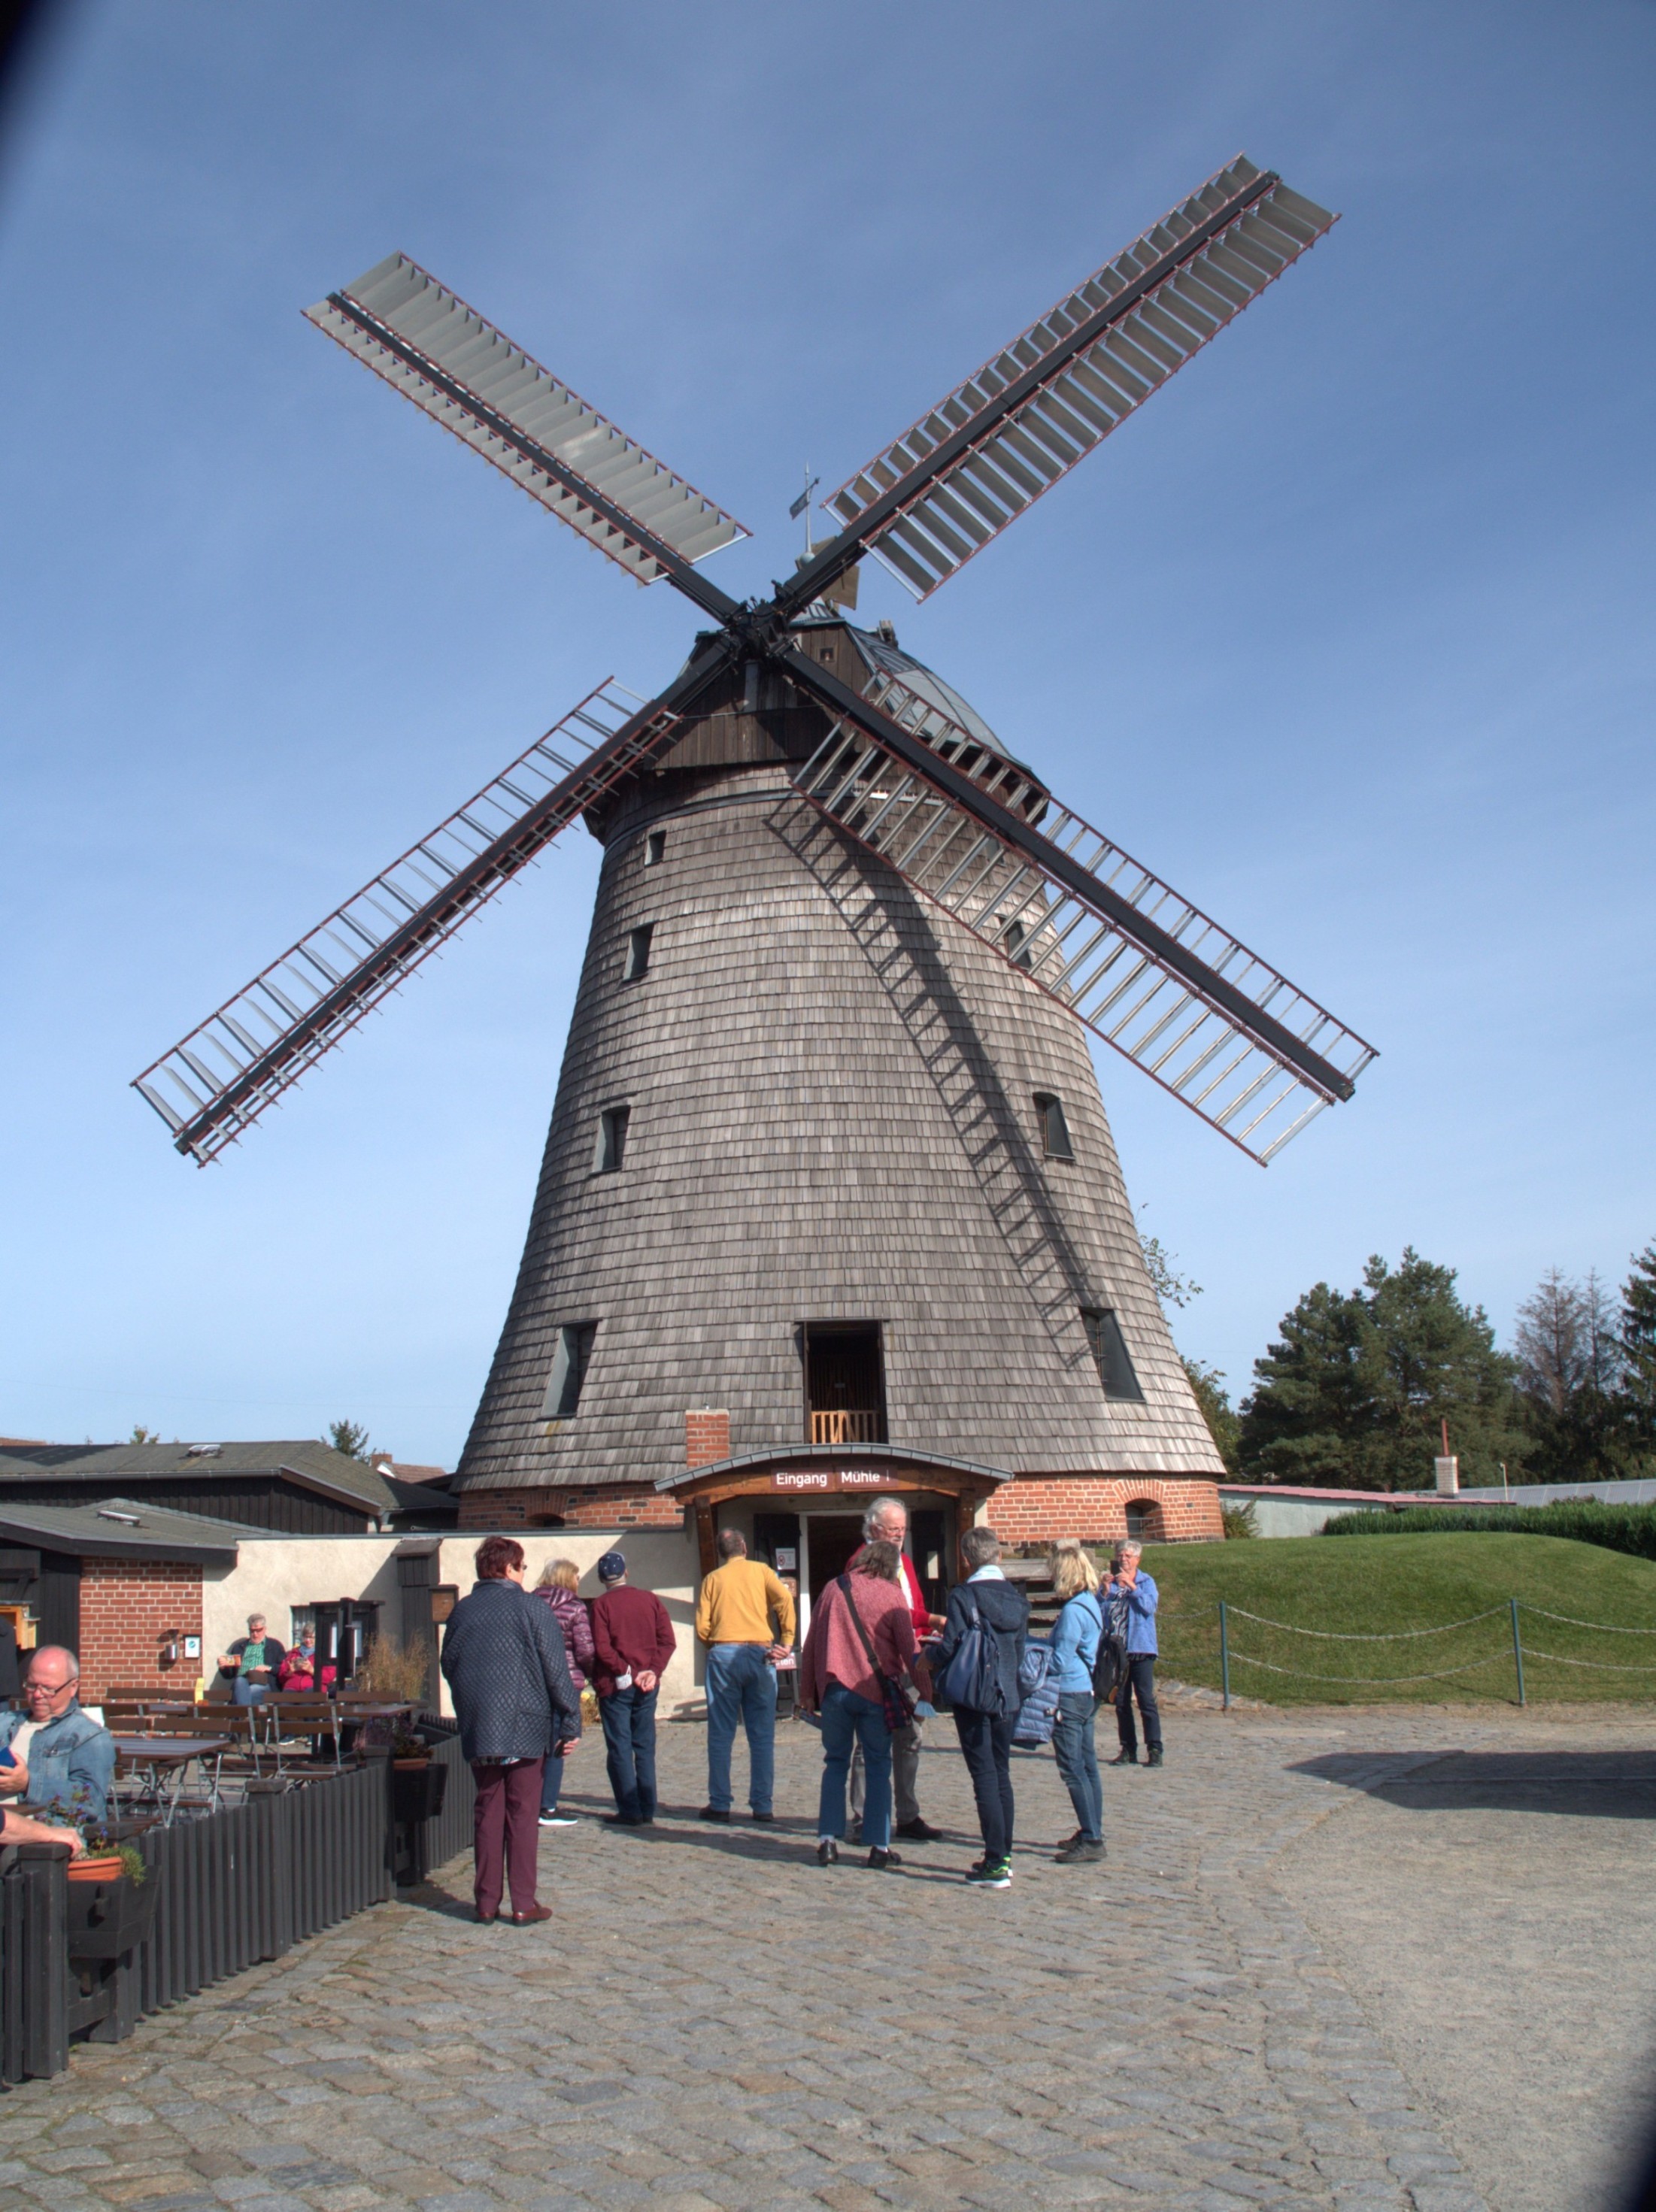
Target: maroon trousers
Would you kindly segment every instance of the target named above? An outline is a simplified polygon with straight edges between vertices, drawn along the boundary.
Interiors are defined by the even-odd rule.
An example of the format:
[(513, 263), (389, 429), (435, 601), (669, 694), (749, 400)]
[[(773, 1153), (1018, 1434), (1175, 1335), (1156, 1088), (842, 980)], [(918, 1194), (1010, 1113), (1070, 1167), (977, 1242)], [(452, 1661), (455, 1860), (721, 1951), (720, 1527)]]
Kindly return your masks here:
[(539, 1817), (544, 1760), (539, 1759), (504, 1764), (472, 1762), (476, 1789), (474, 1836), (476, 1905), (480, 1914), (493, 1915), (501, 1906), (504, 1880), (509, 1881), (512, 1909), (521, 1913), (536, 1904)]

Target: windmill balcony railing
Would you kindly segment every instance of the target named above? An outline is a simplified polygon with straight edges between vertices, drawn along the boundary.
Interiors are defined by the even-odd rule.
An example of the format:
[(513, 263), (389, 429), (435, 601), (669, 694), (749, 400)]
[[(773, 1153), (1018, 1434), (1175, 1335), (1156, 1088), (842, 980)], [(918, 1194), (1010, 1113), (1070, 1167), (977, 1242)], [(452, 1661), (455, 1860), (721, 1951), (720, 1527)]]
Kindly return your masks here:
[(857, 1444), (877, 1443), (886, 1441), (884, 1413), (876, 1409), (838, 1409), (811, 1412), (811, 1442), (814, 1444)]

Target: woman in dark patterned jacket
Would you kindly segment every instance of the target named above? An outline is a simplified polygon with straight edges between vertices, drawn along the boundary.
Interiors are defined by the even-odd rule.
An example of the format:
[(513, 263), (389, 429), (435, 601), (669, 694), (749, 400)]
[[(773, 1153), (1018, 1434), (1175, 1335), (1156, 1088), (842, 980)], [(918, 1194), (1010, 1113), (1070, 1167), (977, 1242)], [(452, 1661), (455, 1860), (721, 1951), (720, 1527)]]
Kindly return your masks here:
[(550, 1918), (550, 1909), (536, 1901), (537, 1820), (543, 1763), (549, 1747), (562, 1756), (580, 1739), (580, 1702), (568, 1671), (562, 1630), (547, 1607), (532, 1602), (524, 1589), (525, 1553), (516, 1540), (496, 1534), (484, 1539), (474, 1557), (478, 1579), (472, 1593), (456, 1605), (445, 1630), (441, 1669), (451, 1686), (464, 1755), (472, 1765), (477, 1787), (475, 1824), (475, 1898), (478, 1919), (492, 1923), (498, 1916), (505, 1879), (509, 1881), (514, 1926)]
[[(563, 1632), (569, 1670), (577, 1695), (586, 1690), (594, 1660), (594, 1643), (588, 1605), (578, 1595), (579, 1567), (570, 1559), (556, 1559), (545, 1565), (532, 1596), (550, 1609)], [(555, 1749), (549, 1752), (543, 1771), (539, 1826), (545, 1829), (577, 1826), (575, 1816), (560, 1814), (558, 1808), (563, 1771), (563, 1757)]]

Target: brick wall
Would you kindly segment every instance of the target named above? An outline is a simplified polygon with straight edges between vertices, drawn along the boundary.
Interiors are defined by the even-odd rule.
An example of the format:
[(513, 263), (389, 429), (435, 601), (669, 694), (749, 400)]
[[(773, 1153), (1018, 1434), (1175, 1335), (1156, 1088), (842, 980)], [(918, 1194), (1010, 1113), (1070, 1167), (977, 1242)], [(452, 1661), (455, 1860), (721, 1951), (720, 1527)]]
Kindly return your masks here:
[(990, 1497), (987, 1504), (987, 1521), (1006, 1544), (1035, 1545), (1068, 1536), (1099, 1544), (1116, 1542), (1127, 1536), (1126, 1507), (1130, 1501), (1152, 1509), (1143, 1533), (1145, 1541), (1217, 1540), (1223, 1534), (1216, 1483), (1190, 1479), (1099, 1476), (1079, 1474), (1020, 1474)]
[(539, 1488), (463, 1492), (459, 1498), (459, 1527), (462, 1529), (484, 1528), (506, 1530), (546, 1526), (679, 1528), (684, 1523), (683, 1504), (656, 1493), (649, 1484), (612, 1484), (567, 1491)]
[(686, 1412), (686, 1467), (691, 1468), (716, 1463), (730, 1457), (730, 1425), (728, 1410), (703, 1410)]
[(163, 1644), (171, 1637), (203, 1634), (202, 1581), (199, 1565), (89, 1557), (82, 1563), (80, 1645), (82, 1698), (97, 1703), (110, 1685), (170, 1684), (188, 1689), (204, 1670), (202, 1659), (182, 1657), (169, 1666), (161, 1657)]

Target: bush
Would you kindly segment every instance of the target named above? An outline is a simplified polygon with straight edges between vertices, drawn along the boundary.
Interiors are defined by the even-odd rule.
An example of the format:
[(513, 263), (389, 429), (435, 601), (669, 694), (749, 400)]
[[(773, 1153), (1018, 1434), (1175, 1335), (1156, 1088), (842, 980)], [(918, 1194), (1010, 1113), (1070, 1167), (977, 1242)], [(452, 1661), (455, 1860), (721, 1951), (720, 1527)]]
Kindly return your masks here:
[(1254, 1500), (1246, 1500), (1239, 1504), (1227, 1504), (1221, 1503), (1221, 1512), (1224, 1537), (1228, 1540), (1258, 1537), (1258, 1532)]
[(1586, 1542), (1644, 1559), (1656, 1559), (1656, 1505), (1614, 1505), (1591, 1499), (1574, 1499), (1531, 1507), (1494, 1505), (1458, 1508), (1422, 1507), (1355, 1511), (1330, 1521), (1321, 1533), (1324, 1535), (1349, 1535), (1496, 1533), (1551, 1536)]

